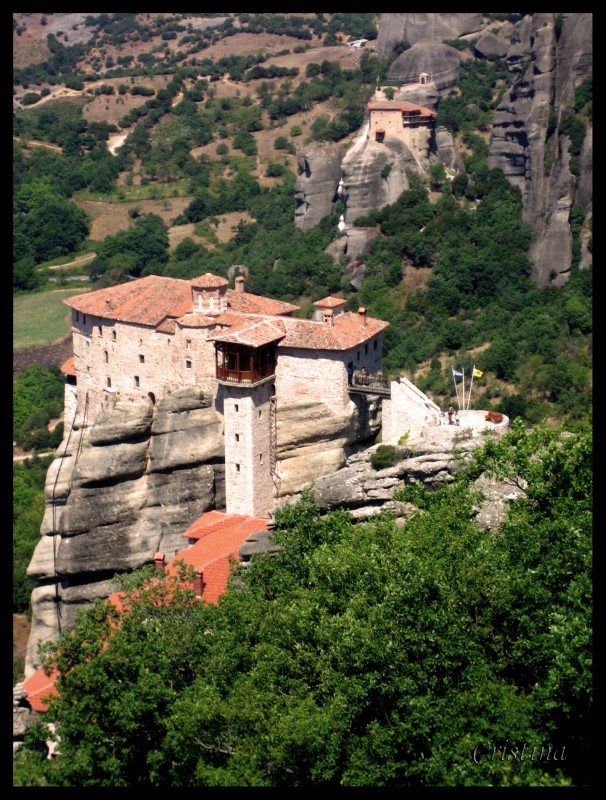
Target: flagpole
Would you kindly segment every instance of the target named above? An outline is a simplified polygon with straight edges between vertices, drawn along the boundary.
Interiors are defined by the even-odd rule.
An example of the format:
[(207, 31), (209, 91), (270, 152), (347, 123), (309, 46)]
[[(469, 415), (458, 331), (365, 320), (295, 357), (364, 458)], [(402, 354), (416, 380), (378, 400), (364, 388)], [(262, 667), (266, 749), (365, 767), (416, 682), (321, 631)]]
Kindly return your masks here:
[(475, 362), (472, 369), (472, 372), (469, 391), (468, 398), (468, 404), (467, 409), (469, 410), (470, 406), (471, 392), (473, 384), (473, 381), (475, 369)]
[(454, 367), (451, 366), (452, 375), (453, 379), (453, 383), (454, 383), (458, 407), (460, 408), (458, 389), (456, 382), (456, 378), (454, 372)]
[(465, 386), (464, 371), (464, 367), (461, 368), (462, 376), (462, 390), (463, 406), (463, 410), (465, 410)]

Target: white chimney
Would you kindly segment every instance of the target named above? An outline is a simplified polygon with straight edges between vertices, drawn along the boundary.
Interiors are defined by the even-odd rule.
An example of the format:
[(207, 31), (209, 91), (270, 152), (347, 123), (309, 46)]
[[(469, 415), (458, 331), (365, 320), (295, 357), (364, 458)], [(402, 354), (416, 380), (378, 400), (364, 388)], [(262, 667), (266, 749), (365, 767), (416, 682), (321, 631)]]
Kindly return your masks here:
[(363, 326), (366, 327), (366, 310), (364, 307), (360, 307), (358, 312)]
[(240, 275), (235, 278), (235, 291), (240, 293), (244, 292), (244, 277)]

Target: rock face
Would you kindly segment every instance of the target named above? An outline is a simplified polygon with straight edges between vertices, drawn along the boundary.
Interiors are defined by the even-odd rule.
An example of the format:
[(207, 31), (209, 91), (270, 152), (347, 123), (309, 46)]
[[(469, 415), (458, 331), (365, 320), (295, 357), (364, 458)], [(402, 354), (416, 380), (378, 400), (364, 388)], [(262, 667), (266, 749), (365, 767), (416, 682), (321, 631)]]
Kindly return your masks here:
[[(40, 539), (26, 572), (39, 584), (32, 594), (32, 622), (25, 663), (26, 678), (39, 666), (38, 643), (57, 639), (61, 630), (74, 628), (77, 612), (118, 589), (114, 576), (152, 563), (158, 550), (171, 556), (186, 545), (182, 533), (208, 509), (225, 509), (225, 481), (223, 424), (209, 397), (197, 388), (185, 388), (169, 395), (157, 404), (120, 401), (100, 415), (91, 427), (78, 429), (62, 443), (47, 474), (45, 491), (46, 505)], [(376, 436), (381, 422), (379, 401), (360, 394), (343, 415), (336, 414), (327, 406), (315, 404), (283, 405), (277, 411), (277, 452), (280, 498), (286, 498), (316, 476), (330, 474), (343, 466), (347, 457)]]
[(400, 81), (404, 84), (419, 82), (420, 73), (426, 72), (429, 76), (428, 80), (436, 86), (439, 91), (450, 90), (458, 86), (461, 56), (458, 50), (447, 45), (436, 42), (419, 42), (398, 56), (389, 68), (387, 75), (389, 81)]
[(451, 133), (445, 128), (436, 128), (435, 137), (436, 156), (443, 162), (446, 167), (459, 171), (463, 170), (464, 166), (462, 158), (456, 147), (455, 141)]
[(35, 550), (27, 572), (39, 585), (32, 594), (32, 625), (26, 658), (26, 676), (38, 666), (37, 647), (39, 641), (56, 638), (61, 629), (73, 627), (77, 611), (117, 589), (111, 579), (116, 573), (135, 569), (153, 561), (154, 553), (160, 550), (170, 553), (183, 547), (183, 531), (197, 518), (224, 498), (224, 453), (220, 421), (208, 398), (196, 389), (185, 389), (174, 393), (153, 410), (151, 403), (118, 402), (113, 409), (99, 416), (92, 428), (82, 429), (61, 445), (47, 475), (45, 491), (47, 505), (41, 528), (41, 539)]
[(345, 203), (344, 220), (348, 225), (353, 225), (358, 218), (366, 215), (372, 210), (395, 202), (402, 192), (410, 188), (409, 176), (413, 174), (423, 175), (424, 166), (403, 142), (395, 138), (386, 137), (382, 144), (369, 139), (364, 141), (361, 147), (351, 150), (342, 162), (342, 178), (338, 193)]
[[(377, 228), (371, 228), (357, 227), (353, 226), (343, 231), (343, 235), (336, 239), (329, 245), (325, 248), (325, 252), (332, 256), (338, 262), (341, 258), (357, 260), (361, 256), (369, 251), (374, 240), (380, 234)], [(357, 290), (361, 284), (354, 285)]]
[[(417, 439), (408, 447), (395, 446), (396, 462), (394, 466), (376, 470), (372, 467), (371, 457), (379, 445), (372, 446), (347, 458), (344, 467), (331, 476), (321, 477), (309, 484), (307, 488), (313, 488), (316, 502), (322, 510), (327, 511), (337, 508), (347, 508), (355, 520), (363, 520), (385, 510), (392, 510), (401, 521), (415, 510), (412, 505), (393, 500), (394, 492), (409, 484), (419, 482), (429, 487), (452, 481), (454, 473), (458, 468), (452, 443), (447, 447)], [(498, 482), (482, 475), (476, 482), (475, 488), (481, 491), (483, 498), (476, 510), (476, 522), (482, 529), (494, 529), (503, 521), (507, 512), (507, 502), (522, 494), (519, 489), (514, 489), (510, 484)], [(457, 452), (465, 457), (480, 443), (476, 440), (462, 440), (456, 444)], [(297, 500), (297, 495), (288, 501)]]
[(295, 225), (303, 230), (309, 230), (319, 223), (323, 218), (333, 213), (339, 198), (337, 194), (337, 189), (341, 176), (341, 162), (343, 155), (342, 150), (336, 146), (324, 145), (315, 145), (298, 157), (298, 165), (299, 173), (295, 188)]
[(381, 22), (376, 47), (377, 56), (383, 60), (391, 54), (396, 43), (401, 41), (405, 41), (412, 45), (422, 41), (432, 41), (439, 42), (456, 39), (460, 37), (481, 32), (486, 26), (482, 13), (393, 13), (381, 14)]
[(478, 56), (484, 58), (503, 58), (507, 53), (508, 47), (502, 36), (498, 36), (489, 31), (484, 31), (473, 46), (474, 53)]
[(555, 14), (543, 13), (526, 16), (510, 30), (510, 46), (506, 55), (510, 68), (520, 70), (510, 90), (506, 92), (494, 115), (492, 140), (489, 157), (489, 166), (501, 168), (510, 181), (522, 191), (525, 219), (533, 228), (533, 239), (529, 254), (533, 266), (532, 279), (541, 286), (561, 283), (567, 277), (571, 262), (572, 240), (570, 228), (570, 210), (575, 203), (581, 205), (586, 212), (590, 211), (592, 162), (592, 134), (589, 126), (582, 149), (577, 176), (572, 170), (569, 151), (570, 139), (560, 130), (561, 122), (574, 114), (575, 91), (592, 72), (592, 14), (564, 14), (561, 32), (557, 37)]

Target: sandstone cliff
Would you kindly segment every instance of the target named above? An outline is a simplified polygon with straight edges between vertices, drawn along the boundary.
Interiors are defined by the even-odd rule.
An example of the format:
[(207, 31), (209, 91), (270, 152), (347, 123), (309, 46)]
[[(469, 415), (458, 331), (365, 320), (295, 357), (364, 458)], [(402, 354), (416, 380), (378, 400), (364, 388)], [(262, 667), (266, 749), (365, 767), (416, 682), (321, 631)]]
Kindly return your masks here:
[[(579, 174), (575, 175), (571, 169), (569, 150), (570, 139), (560, 131), (560, 123), (574, 113), (575, 91), (592, 72), (592, 14), (564, 14), (560, 36), (556, 36), (556, 15), (549, 13), (526, 15), (510, 32), (510, 46), (505, 57), (512, 67), (520, 68), (519, 74), (495, 111), (489, 161), (491, 166), (501, 168), (510, 181), (520, 188), (523, 198), (525, 219), (533, 228), (533, 239), (529, 255), (533, 268), (533, 278), (538, 285), (563, 282), (570, 270), (572, 247), (570, 224), (570, 209), (575, 204), (581, 205), (589, 217), (591, 210), (592, 154), (592, 128), (588, 128), (580, 159)], [(551, 131), (550, 120), (556, 115), (556, 127)]]
[[(61, 631), (73, 627), (78, 611), (118, 589), (113, 576), (152, 563), (158, 550), (171, 556), (186, 545), (182, 534), (205, 510), (225, 508), (224, 445), (222, 422), (211, 399), (198, 389), (188, 388), (173, 392), (153, 407), (150, 403), (116, 402), (91, 425), (68, 431), (47, 474), (45, 491), (46, 507), (39, 540), (27, 572), (39, 584), (32, 594), (32, 623), (25, 664), (26, 678), (39, 666), (38, 643), (56, 639)], [(349, 404), (346, 414), (335, 414), (328, 406), (313, 404), (279, 407), (277, 417), (277, 456), (281, 498), (287, 498), (304, 483), (342, 468), (348, 456), (376, 436), (380, 425), (380, 405), (362, 395)]]

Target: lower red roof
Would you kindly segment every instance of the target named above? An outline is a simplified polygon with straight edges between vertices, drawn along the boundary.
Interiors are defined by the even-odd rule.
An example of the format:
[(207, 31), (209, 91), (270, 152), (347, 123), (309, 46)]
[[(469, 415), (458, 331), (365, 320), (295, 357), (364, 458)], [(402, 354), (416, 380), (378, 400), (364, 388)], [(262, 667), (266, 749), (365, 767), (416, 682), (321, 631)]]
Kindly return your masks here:
[[(271, 520), (240, 515), (228, 514), (217, 511), (210, 511), (205, 513), (184, 532), (185, 537), (198, 540), (193, 545), (179, 552), (165, 567), (165, 575), (178, 575), (178, 561), (203, 573), (203, 590), (201, 599), (208, 603), (216, 604), (221, 596), (226, 591), (230, 574), (230, 557), (238, 558), (238, 550), (253, 533), (268, 530), (271, 526)], [(42, 713), (47, 710), (48, 704), (44, 702), (44, 698), (57, 693), (55, 682), (59, 675), (56, 671), (48, 677), (41, 667), (22, 684), (27, 694), (27, 698), (33, 710)], [(120, 610), (124, 608), (121, 601), (124, 592), (116, 592), (107, 599)]]

